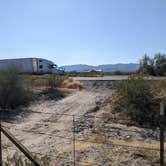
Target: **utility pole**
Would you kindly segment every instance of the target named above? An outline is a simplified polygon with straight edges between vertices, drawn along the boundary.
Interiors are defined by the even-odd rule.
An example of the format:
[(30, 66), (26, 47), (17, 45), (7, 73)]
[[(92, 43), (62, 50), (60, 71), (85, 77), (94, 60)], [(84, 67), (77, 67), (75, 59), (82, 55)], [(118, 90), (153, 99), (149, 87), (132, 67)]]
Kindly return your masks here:
[(164, 104), (162, 103), (160, 103), (160, 166), (164, 166)]

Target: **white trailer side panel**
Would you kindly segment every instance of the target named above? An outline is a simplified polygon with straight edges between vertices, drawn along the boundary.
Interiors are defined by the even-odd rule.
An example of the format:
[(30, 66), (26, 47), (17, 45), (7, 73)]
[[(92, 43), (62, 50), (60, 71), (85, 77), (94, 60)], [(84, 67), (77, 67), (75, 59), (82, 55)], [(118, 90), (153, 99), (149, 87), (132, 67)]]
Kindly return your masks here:
[(27, 73), (31, 73), (35, 72), (33, 66), (33, 58), (26, 58), (22, 59), (10, 59), (0, 60), (0, 71), (7, 70), (9, 68), (15, 67), (16, 68), (19, 70), (21, 71), (19, 72)]

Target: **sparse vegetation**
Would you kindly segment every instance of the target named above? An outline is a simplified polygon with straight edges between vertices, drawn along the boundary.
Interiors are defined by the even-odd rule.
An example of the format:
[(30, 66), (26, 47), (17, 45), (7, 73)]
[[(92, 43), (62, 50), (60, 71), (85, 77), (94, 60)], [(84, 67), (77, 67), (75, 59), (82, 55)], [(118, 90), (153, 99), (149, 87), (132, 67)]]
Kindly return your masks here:
[(156, 99), (165, 103), (166, 103), (166, 79), (162, 79), (164, 80), (158, 80), (152, 81), (151, 85), (150, 83), (151, 89), (152, 91), (156, 92), (156, 96), (155, 97)]
[(24, 76), (25, 81), (25, 85), (29, 87), (34, 89), (42, 87), (45, 88), (52, 88), (50, 89), (60, 88), (77, 89), (81, 89), (82, 87), (82, 83), (81, 85), (80, 81), (76, 81), (72, 79), (67, 76), (57, 75), (32, 75), (30, 76)]
[[(131, 120), (132, 120), (141, 125), (151, 125), (155, 126), (158, 125), (159, 119), (159, 104), (161, 100), (165, 101), (165, 97), (159, 98), (155, 97), (159, 95), (159, 91), (162, 91), (162, 87), (157, 86), (159, 89), (156, 88), (155, 90), (153, 89), (155, 85), (154, 82), (151, 85), (149, 81), (138, 75), (132, 75), (134, 76), (130, 76), (128, 80), (120, 82), (116, 87), (116, 91), (113, 96), (112, 102), (113, 108), (116, 112), (120, 112), (131, 118)], [(165, 88), (166, 84), (161, 83), (164, 87)]]
[[(134, 126), (129, 126), (125, 124), (118, 124), (116, 119), (108, 122), (104, 119), (102, 119), (107, 103), (109, 105), (112, 92), (112, 83), (111, 88), (104, 82), (99, 81), (96, 86), (92, 81), (88, 85), (84, 84), (85, 90), (69, 96), (64, 100), (57, 102), (44, 100), (36, 105), (32, 106), (31, 109), (35, 111), (40, 109), (40, 114), (35, 113), (31, 116), (26, 117), (26, 124), (24, 120), (14, 126), (14, 131), (13, 128), (13, 124), (8, 124), (11, 130), (16, 132), (22, 142), (27, 142), (26, 146), (31, 148), (33, 143), (35, 146), (30, 150), (35, 151), (35, 148), (41, 149), (43, 153), (52, 156), (50, 163), (45, 165), (56, 165), (57, 163), (60, 165), (71, 165), (72, 161), (73, 147), (73, 143), (69, 144), (65, 137), (70, 137), (73, 130), (72, 117), (64, 114), (70, 114), (74, 112), (76, 116), (75, 130), (76, 140), (76, 162), (86, 162), (92, 161), (89, 165), (94, 165), (98, 164), (101, 165), (105, 164), (109, 165), (113, 163), (115, 165), (124, 164), (129, 165), (138, 162), (138, 165), (147, 165), (144, 163), (148, 163), (156, 165), (156, 160), (157, 156), (155, 151), (156, 158), (147, 151), (149, 157), (143, 152), (138, 153), (137, 147), (141, 149), (145, 147), (154, 148), (158, 147), (157, 141), (158, 139), (158, 130), (145, 129)], [(152, 83), (155, 87), (156, 91), (149, 91), (153, 98), (157, 91), (161, 91), (160, 87), (165, 87), (165, 81), (160, 82), (160, 85), (156, 84), (156, 80), (152, 81), (148, 81), (142, 80), (143, 78), (139, 76), (133, 76), (127, 81), (122, 81), (117, 87), (117, 93), (120, 84), (126, 85), (126, 90), (123, 86), (121, 90), (125, 89), (125, 94), (128, 92), (132, 93), (132, 87), (136, 96), (139, 91), (142, 99), (146, 97), (146, 93), (143, 93), (143, 98), (141, 90), (145, 90), (151, 98), (148, 91), (152, 89)], [(76, 81), (67, 78), (67, 80), (64, 80), (61, 87), (64, 87)], [(8, 149), (4, 149), (4, 153), (10, 154), (14, 149), (14, 148), (5, 144)], [(52, 93), (57, 94), (57, 92), (52, 90), (66, 90), (65, 88), (59, 88), (51, 89), (46, 86), (45, 90), (51, 90)], [(48, 135), (39, 138), (39, 132), (44, 133), (47, 130)], [(127, 106), (124, 107), (120, 105), (119, 110), (124, 113)], [(56, 133), (62, 136), (59, 140), (53, 136)], [(116, 93), (114, 94), (121, 99), (116, 101), (122, 101), (121, 97), (123, 96)], [(158, 103), (158, 99), (154, 98), (154, 102)], [(63, 116), (58, 115), (60, 109)], [(53, 130), (55, 124), (59, 128)], [(23, 162), (19, 158), (15, 161)], [(23, 132), (25, 127), (28, 132)], [(38, 77), (49, 77), (47, 76), (35, 76)], [(111, 144), (110, 149), (108, 148), (108, 144)], [(24, 162), (23, 166), (27, 166)], [(53, 115), (46, 114), (47, 112)], [(45, 143), (46, 138), (48, 142)], [(131, 147), (129, 149), (125, 146)], [(137, 97), (133, 98), (137, 100)], [(63, 127), (63, 130), (59, 129)], [(61, 140), (62, 144), (59, 144)], [(13, 165), (9, 163), (8, 165)], [(135, 104), (131, 99), (130, 100)], [(158, 111), (157, 107), (156, 111)]]
[(66, 78), (65, 76), (61, 76), (52, 74), (53, 75), (49, 75), (47, 81), (47, 86), (53, 89), (54, 88), (61, 87), (63, 83)]
[(14, 109), (18, 107), (19, 106), (24, 105), (24, 106), (29, 104), (34, 98), (34, 96), (32, 92), (27, 88), (25, 87), (17, 69), (13, 68), (11, 68), (6, 71), (1, 72), (0, 75), (0, 107), (3, 109)]
[(62, 86), (66, 88), (73, 89), (82, 89), (82, 83), (81, 85), (80, 81), (76, 81), (72, 79), (68, 79), (63, 81), (63, 85)]
[[(3, 165), (6, 166), (12, 166), (10, 165), (19, 166), (34, 166), (34, 164), (23, 156), (22, 156), (17, 153), (16, 153), (11, 157), (8, 156), (7, 159), (7, 161), (4, 161)], [(38, 160), (42, 165), (43, 166), (48, 166), (50, 162), (50, 158), (48, 156), (44, 156), (40, 158), (36, 157), (35, 156), (36, 160)]]
[(67, 75), (73, 77), (99, 77), (103, 76), (103, 72), (92, 70), (93, 71), (85, 72), (80, 72), (74, 71), (70, 72), (69, 71)]
[(28, 86), (30, 88), (35, 88), (46, 87), (48, 83), (47, 84), (48, 75), (23, 75), (24, 82), (25, 86)]

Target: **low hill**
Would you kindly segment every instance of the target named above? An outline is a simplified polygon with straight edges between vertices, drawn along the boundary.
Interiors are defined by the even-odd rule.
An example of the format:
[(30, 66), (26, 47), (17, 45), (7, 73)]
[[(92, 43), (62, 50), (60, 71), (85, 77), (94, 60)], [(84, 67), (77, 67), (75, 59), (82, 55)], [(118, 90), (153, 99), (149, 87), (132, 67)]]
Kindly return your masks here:
[(117, 64), (109, 64), (96, 66), (86, 65), (80, 64), (74, 65), (70, 65), (62, 66), (65, 70), (67, 72), (75, 71), (79, 72), (83, 72), (91, 70), (102, 70), (104, 72), (112, 72), (116, 71), (127, 72), (133, 72), (137, 70), (138, 70), (139, 66), (139, 64), (134, 63), (124, 64), (121, 63)]

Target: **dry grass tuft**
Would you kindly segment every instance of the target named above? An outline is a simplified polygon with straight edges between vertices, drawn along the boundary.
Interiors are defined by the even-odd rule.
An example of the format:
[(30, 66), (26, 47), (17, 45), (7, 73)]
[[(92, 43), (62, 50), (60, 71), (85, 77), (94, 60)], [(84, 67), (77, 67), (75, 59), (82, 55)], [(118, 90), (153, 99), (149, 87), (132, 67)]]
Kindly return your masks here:
[(62, 85), (64, 88), (73, 89), (80, 89), (78, 90), (82, 89), (82, 83), (81, 85), (80, 81), (76, 81), (71, 79), (67, 79), (66, 81), (65, 79)]
[(81, 85), (80, 81), (76, 81), (65, 76), (49, 75), (42, 75), (40, 76), (33, 75), (29, 76), (24, 76), (24, 81), (27, 86), (33, 88), (47, 87), (53, 86), (57, 88), (75, 89), (80, 89), (78, 90), (82, 89), (82, 83)]
[(161, 101), (166, 103), (166, 79), (162, 79), (160, 80), (156, 80), (151, 83), (151, 87), (152, 91), (153, 91), (157, 94), (156, 97), (157, 98), (161, 100)]

